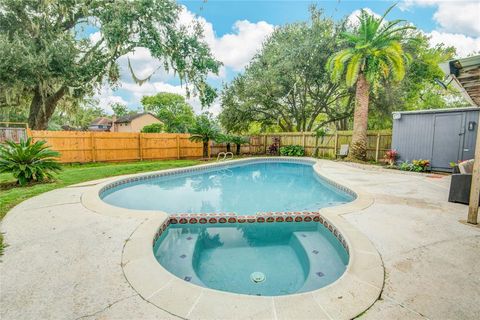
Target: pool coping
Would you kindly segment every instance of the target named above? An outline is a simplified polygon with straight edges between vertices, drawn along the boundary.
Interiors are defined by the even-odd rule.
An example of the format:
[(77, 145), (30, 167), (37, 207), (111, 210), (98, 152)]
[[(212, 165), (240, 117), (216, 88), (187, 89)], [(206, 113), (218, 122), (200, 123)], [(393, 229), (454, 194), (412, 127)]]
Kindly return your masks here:
[[(350, 319), (357, 316), (369, 308), (380, 296), (384, 281), (384, 268), (380, 255), (369, 239), (345, 220), (342, 214), (365, 209), (373, 203), (373, 196), (341, 179), (331, 177), (322, 168), (324, 161), (312, 158), (272, 157), (256, 157), (202, 165), (191, 167), (122, 176), (103, 181), (84, 193), (81, 199), (83, 205), (94, 212), (120, 218), (144, 218), (142, 222), (126, 241), (122, 256), (122, 266), (125, 277), (135, 291), (144, 299), (165, 311), (183, 318), (285, 318), (303, 318)], [(151, 245), (158, 236), (159, 229), (169, 223), (170, 216), (161, 211), (133, 210), (111, 206), (100, 199), (99, 194), (108, 185), (122, 181), (134, 181), (128, 179), (149, 178), (160, 175), (169, 175), (182, 172), (190, 172), (223, 166), (234, 163), (264, 161), (312, 162), (315, 173), (346, 192), (353, 192), (356, 196), (355, 200), (346, 204), (321, 209), (317, 212), (332, 224), (343, 237), (349, 252), (349, 263), (343, 275), (328, 286), (309, 292), (273, 297), (245, 295), (220, 291), (196, 285), (178, 278), (165, 269), (156, 261)]]

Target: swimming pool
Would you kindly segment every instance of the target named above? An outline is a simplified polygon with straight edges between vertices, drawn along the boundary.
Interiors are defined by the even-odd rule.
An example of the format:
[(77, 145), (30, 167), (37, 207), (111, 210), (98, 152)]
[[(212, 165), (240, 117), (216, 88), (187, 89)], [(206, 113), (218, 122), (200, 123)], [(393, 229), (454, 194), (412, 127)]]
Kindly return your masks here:
[(275, 161), (258, 160), (250, 162), (227, 164), (217, 167), (195, 171), (188, 169), (184, 172), (171, 175), (162, 175), (130, 181), (113, 186), (101, 192), (100, 196), (106, 203), (119, 207), (141, 210), (160, 210), (169, 214), (180, 213), (234, 213), (244, 215), (250, 215), (262, 212), (309, 211), (353, 201), (354, 196), (337, 188), (314, 172), (312, 162), (302, 161), (291, 161), (279, 159)]
[(337, 280), (345, 271), (349, 258), (346, 250), (332, 232), (321, 223), (315, 223), (311, 218), (308, 222), (292, 223), (284, 222), (265, 223), (186, 225), (170, 225), (155, 242), (154, 249), (155, 257), (163, 267), (181, 279), (204, 287), (236, 293), (260, 296), (276, 296), (311, 291), (325, 286)]
[[(380, 295), (384, 279), (384, 270), (380, 255), (368, 238), (346, 221), (343, 214), (361, 211), (373, 204), (373, 197), (342, 174), (344, 166), (328, 161), (306, 158), (265, 157), (242, 159), (219, 163), (212, 163), (186, 168), (182, 168), (118, 177), (99, 182), (81, 196), (82, 204), (88, 209), (107, 216), (129, 219), (136, 226), (124, 245), (121, 267), (128, 282), (142, 298), (171, 314), (184, 318), (208, 318), (223, 319), (227, 314), (239, 318), (328, 318), (326, 312), (334, 318), (354, 318), (370, 307)], [(168, 213), (162, 210), (146, 210), (121, 207), (109, 204), (101, 198), (109, 192), (139, 183), (149, 182), (155, 179), (166, 179), (191, 176), (198, 174), (267, 162), (304, 164), (313, 168), (311, 174), (328, 188), (352, 200), (345, 205), (323, 207), (319, 210), (303, 211), (259, 212), (252, 214), (242, 212)], [(271, 279), (289, 279), (278, 286), (271, 286)], [(279, 273), (284, 265), (289, 274)], [(291, 193), (301, 189), (294, 186)], [(186, 202), (188, 198), (180, 200)]]

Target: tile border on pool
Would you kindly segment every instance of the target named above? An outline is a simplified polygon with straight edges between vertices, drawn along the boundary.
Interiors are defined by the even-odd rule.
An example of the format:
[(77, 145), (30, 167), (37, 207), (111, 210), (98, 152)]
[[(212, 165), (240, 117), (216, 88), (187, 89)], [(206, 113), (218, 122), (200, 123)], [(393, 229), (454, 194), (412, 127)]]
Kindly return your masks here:
[[(369, 308), (379, 297), (383, 288), (384, 276), (383, 262), (378, 252), (369, 239), (345, 220), (343, 214), (361, 211), (374, 203), (371, 195), (342, 177), (330, 175), (328, 167), (323, 167), (328, 161), (309, 158), (262, 157), (249, 159), (233, 160), (223, 163), (206, 164), (188, 168), (167, 170), (153, 173), (129, 175), (101, 180), (82, 194), (81, 201), (82, 205), (96, 213), (124, 219), (135, 219), (143, 221), (133, 232), (126, 241), (123, 248), (121, 265), (125, 278), (135, 292), (145, 300), (171, 314), (185, 319), (212, 318), (220, 319), (239, 318), (262, 318), (266, 319), (289, 318), (311, 318), (313, 314), (317, 319), (349, 319), (354, 318)], [(309, 292), (274, 297), (252, 296), (220, 291), (198, 286), (175, 276), (162, 267), (157, 261), (152, 250), (152, 243), (170, 224), (170, 218), (179, 219), (183, 218), (160, 211), (136, 210), (114, 207), (101, 200), (99, 192), (107, 186), (130, 179), (146, 179), (160, 174), (169, 175), (188, 170), (194, 171), (239, 163), (262, 161), (280, 161), (313, 163), (314, 172), (328, 182), (356, 197), (352, 202), (319, 210), (318, 214), (324, 217), (332, 227), (332, 231), (341, 235), (348, 249), (349, 255), (349, 263), (343, 275), (328, 286)], [(247, 216), (240, 216), (241, 220), (257, 222), (257, 218), (264, 223), (276, 213), (263, 213), (259, 215)], [(224, 221), (234, 217), (227, 213), (209, 217)], [(282, 213), (278, 218), (295, 215)], [(301, 215), (303, 219), (309, 215)]]
[[(99, 195), (101, 198), (102, 193), (109, 190), (125, 184), (133, 183), (145, 180), (155, 179), (169, 176), (202, 171), (207, 171), (212, 169), (216, 169), (224, 167), (228, 167), (253, 163), (264, 162), (284, 162), (308, 164), (315, 165), (317, 161), (311, 158), (280, 157), (279, 157), (257, 157), (255, 158), (251, 158), (225, 161), (183, 168), (167, 170), (146, 174), (139, 174), (122, 179), (119, 179), (102, 187), (99, 191)], [(350, 195), (355, 199), (358, 195), (350, 189), (316, 172), (315, 173), (326, 182), (336, 188)]]
[(258, 213), (255, 215), (244, 216), (246, 215), (237, 215), (234, 213), (217, 213), (207, 214), (203, 213), (195, 214), (188, 213), (180, 214), (171, 214), (159, 227), (153, 239), (153, 246), (169, 225), (176, 225), (199, 224), (204, 225), (225, 224), (235, 224), (270, 223), (316, 222), (321, 224), (339, 241), (348, 254), (349, 252), (348, 245), (342, 233), (326, 218), (319, 212), (312, 211), (305, 211), (301, 212), (274, 212)]

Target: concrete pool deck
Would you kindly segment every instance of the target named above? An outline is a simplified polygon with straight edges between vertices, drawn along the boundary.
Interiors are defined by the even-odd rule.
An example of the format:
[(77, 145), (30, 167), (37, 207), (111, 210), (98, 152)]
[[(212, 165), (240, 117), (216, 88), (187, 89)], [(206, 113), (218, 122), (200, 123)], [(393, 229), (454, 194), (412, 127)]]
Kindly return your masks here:
[[(178, 319), (177, 315), (167, 312), (144, 300), (131, 286), (125, 277), (122, 262), (122, 254), (125, 242), (145, 222), (143, 217), (118, 217), (98, 214), (87, 209), (81, 203), (81, 195), (97, 185), (96, 181), (76, 186), (52, 191), (25, 201), (10, 211), (2, 222), (1, 229), (8, 245), (0, 264), (0, 319)], [(368, 166), (322, 161), (322, 169), (331, 177), (349, 181), (350, 185), (360, 187), (374, 198), (374, 203), (365, 209), (341, 215), (349, 222), (369, 238), (380, 253), (385, 267), (385, 281), (381, 297), (360, 317), (366, 319), (476, 319), (480, 313), (480, 228), (460, 223), (466, 216), (467, 206), (447, 203), (449, 176), (409, 174)], [(241, 311), (228, 309), (225, 319), (231, 317), (243, 318)], [(282, 318), (275, 314), (271, 317), (258, 314), (257, 319)], [(311, 307), (308, 301), (298, 301), (298, 303)], [(290, 319), (299, 319), (297, 315), (291, 314)], [(320, 319), (320, 311), (312, 318)], [(208, 318), (207, 312), (198, 318)]]

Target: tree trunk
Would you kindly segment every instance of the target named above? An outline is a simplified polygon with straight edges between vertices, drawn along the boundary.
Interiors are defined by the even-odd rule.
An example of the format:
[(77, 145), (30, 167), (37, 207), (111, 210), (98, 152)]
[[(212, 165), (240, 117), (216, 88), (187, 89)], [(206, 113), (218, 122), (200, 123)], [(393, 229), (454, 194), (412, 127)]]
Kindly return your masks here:
[(227, 143), (226, 146), (226, 150), (227, 152), (231, 152), (231, 143)]
[(31, 129), (40, 130), (46, 130), (48, 126), (48, 123), (54, 112), (57, 104), (60, 99), (64, 96), (66, 89), (63, 87), (49, 97), (43, 97), (38, 86), (35, 89), (34, 95), (31, 102), (29, 113), (28, 124)]
[(208, 142), (203, 142), (203, 156), (204, 158), (208, 158), (208, 143), (210, 142), (206, 141)]
[(242, 144), (236, 144), (236, 155), (240, 155), (241, 145)]
[(360, 72), (356, 85), (355, 107), (354, 114), (354, 120), (352, 141), (350, 145), (350, 150), (348, 158), (351, 159), (365, 161), (367, 153), (367, 135), (368, 113), (370, 86), (366, 79), (364, 74)]

